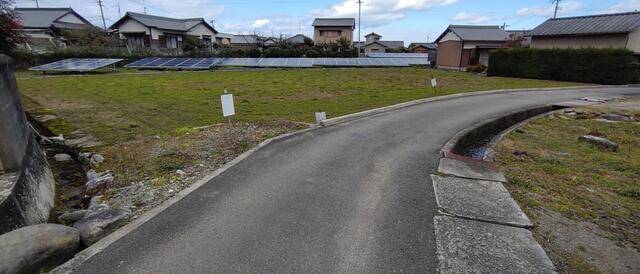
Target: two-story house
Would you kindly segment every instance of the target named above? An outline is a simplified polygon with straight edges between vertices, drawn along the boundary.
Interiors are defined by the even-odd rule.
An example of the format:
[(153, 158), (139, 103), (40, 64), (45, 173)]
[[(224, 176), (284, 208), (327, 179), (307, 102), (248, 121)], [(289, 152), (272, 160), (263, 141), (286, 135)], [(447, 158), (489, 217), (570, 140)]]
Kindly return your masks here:
[(175, 51), (178, 55), (181, 51), (184, 39), (189, 36), (197, 39), (199, 48), (211, 48), (216, 41), (216, 35), (218, 32), (202, 18), (197, 18), (179, 19), (149, 15), (131, 12), (127, 12), (126, 15), (112, 25), (109, 29), (118, 33), (120, 38), (126, 41), (127, 46), (131, 48), (146, 48)]
[(361, 48), (364, 53), (368, 53), (385, 52), (395, 50), (399, 50), (404, 48), (404, 41), (389, 41), (381, 40), (382, 36), (373, 32), (365, 36), (365, 41), (363, 45), (361, 42), (354, 42), (354, 46)]
[(353, 33), (356, 25), (354, 18), (316, 18), (312, 25), (314, 28), (314, 40), (316, 45), (332, 43), (336, 42), (342, 38), (346, 39), (350, 45), (353, 40)]

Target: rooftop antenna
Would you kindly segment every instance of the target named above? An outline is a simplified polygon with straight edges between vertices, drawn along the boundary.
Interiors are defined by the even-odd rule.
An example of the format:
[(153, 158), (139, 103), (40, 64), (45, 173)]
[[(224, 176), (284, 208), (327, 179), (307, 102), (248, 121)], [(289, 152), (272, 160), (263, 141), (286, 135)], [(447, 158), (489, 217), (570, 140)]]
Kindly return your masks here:
[(215, 28), (214, 24), (215, 20), (216, 19), (211, 19), (210, 22), (211, 26)]
[(506, 30), (506, 27), (510, 26), (505, 23), (507, 22), (503, 23), (503, 25), (501, 27), (502, 30)]
[(556, 19), (557, 17), (558, 12), (560, 8), (559, 5), (562, 0), (550, 0), (550, 3), (555, 3), (555, 6), (553, 19)]
[(36, 4), (36, 7), (39, 8), (39, 4), (38, 0), (35, 0)]
[(101, 14), (102, 22), (103, 22), (103, 26), (105, 31), (107, 30), (106, 23), (103, 10), (103, 5), (102, 0), (97, 0), (97, 2), (99, 6)]
[(148, 14), (147, 13), (146, 1), (144, 0), (142, 0), (143, 4), (143, 5), (144, 14)]
[(361, 42), (361, 6), (363, 3), (363, 1), (361, 0), (357, 0), (358, 8), (358, 47), (358, 56), (360, 56)]

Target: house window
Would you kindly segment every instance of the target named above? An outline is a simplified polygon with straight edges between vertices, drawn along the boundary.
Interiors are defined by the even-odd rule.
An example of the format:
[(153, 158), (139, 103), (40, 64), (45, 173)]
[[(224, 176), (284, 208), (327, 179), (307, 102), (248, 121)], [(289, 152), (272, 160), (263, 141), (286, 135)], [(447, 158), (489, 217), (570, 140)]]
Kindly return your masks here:
[(178, 47), (178, 40), (176, 36), (166, 36), (166, 47), (170, 49), (174, 49)]
[(337, 37), (341, 37), (342, 35), (342, 31), (338, 30), (340, 31), (335, 32), (337, 33)]
[(321, 31), (323, 30), (319, 31), (320, 38), (321, 37), (323, 37), (325, 32), (326, 31)]
[(210, 47), (212, 43), (212, 41), (211, 36), (205, 35), (203, 35), (202, 38), (202, 44), (207, 47)]

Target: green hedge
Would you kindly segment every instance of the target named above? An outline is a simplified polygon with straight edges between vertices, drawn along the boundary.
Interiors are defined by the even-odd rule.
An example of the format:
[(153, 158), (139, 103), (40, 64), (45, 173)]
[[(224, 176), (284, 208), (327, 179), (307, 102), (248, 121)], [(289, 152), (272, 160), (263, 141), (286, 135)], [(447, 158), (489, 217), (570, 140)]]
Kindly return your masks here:
[(512, 49), (496, 50), (491, 52), (487, 74), (491, 76), (498, 76), (565, 81), (603, 84), (624, 84), (637, 83), (640, 79), (640, 66), (637, 58), (631, 51), (623, 49), (523, 49)]

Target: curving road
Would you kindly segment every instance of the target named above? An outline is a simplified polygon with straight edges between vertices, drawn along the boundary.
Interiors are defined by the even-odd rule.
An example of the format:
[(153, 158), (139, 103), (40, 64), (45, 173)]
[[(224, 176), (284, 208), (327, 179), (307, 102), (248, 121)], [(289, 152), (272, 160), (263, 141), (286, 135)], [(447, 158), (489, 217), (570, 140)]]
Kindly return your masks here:
[(609, 95), (640, 94), (638, 87), (557, 91), (516, 92), (465, 97), (422, 104), (304, 133), (272, 143), (231, 168), (80, 265), (78, 273), (172, 273), (257, 272), (434, 272), (437, 264), (433, 226), (435, 202), (429, 175), (436, 171), (441, 146), (458, 131), (486, 119), (516, 110), (593, 95)]

